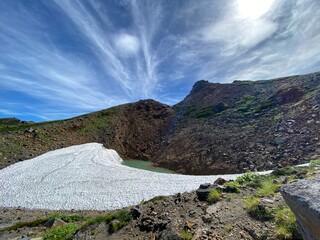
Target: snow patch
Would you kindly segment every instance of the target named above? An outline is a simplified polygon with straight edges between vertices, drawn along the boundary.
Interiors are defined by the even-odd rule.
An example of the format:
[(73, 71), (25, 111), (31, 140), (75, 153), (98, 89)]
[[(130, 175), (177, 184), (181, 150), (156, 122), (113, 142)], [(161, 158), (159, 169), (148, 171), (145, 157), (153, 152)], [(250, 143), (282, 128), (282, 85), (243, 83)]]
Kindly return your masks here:
[[(163, 195), (170, 195), (175, 193), (196, 190), (201, 183), (209, 182), (213, 183), (219, 176), (229, 180), (237, 178), (240, 174), (205, 176), (198, 176), (157, 173), (133, 168), (121, 165), (122, 160), (116, 151), (104, 148), (102, 144), (94, 143), (78, 145), (49, 152), (33, 159), (20, 162), (0, 170), (0, 207), (19, 207), (33, 209), (42, 209), (63, 210), (77, 209), (88, 210), (106, 210), (117, 209), (131, 205), (137, 204), (144, 200), (148, 200), (156, 196)], [(268, 173), (271, 171), (265, 171), (264, 173)]]

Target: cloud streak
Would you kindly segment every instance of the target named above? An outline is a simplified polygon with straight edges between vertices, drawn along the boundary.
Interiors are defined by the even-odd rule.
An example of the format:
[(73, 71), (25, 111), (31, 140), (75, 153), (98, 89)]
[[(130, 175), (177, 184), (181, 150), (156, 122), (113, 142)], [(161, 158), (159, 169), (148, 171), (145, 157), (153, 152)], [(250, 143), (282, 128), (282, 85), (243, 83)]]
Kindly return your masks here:
[(61, 0), (41, 1), (30, 4), (20, 1), (2, 0), (0, 4), (2, 10), (0, 17), (0, 117), (15, 115), (30, 119), (58, 119), (105, 108), (119, 104), (146, 98), (151, 98), (173, 104), (181, 100), (196, 80), (205, 79), (215, 82), (230, 82), (236, 79), (266, 79), (293, 74), (301, 74), (319, 70), (320, 54), (320, 25), (320, 3), (315, 0), (303, 0), (296, 2), (287, 0), (281, 1), (268, 0), (263, 3), (251, 0), (236, 0), (225, 2), (204, 0), (199, 2), (191, 1), (159, 1), (143, 0), (103, 1), (95, 0), (83, 1), (79, 0), (67, 1)]

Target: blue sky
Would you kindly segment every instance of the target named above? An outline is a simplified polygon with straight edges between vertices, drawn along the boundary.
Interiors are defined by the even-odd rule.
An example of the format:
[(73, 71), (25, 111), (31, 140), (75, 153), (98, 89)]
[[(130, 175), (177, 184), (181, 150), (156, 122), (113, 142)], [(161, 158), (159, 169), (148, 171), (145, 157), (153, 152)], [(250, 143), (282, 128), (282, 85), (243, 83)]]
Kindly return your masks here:
[(183, 99), (197, 80), (204, 79), (214, 82), (231, 82), (235, 80), (252, 80), (267, 79), (295, 74), (303, 74), (320, 70), (320, 0), (227, 0), (165, 0), (161, 1), (131, 0), (100, 0), (0, 0), (0, 117), (15, 117), (26, 120), (40, 121), (66, 118), (106, 108), (120, 104), (150, 98), (169, 104), (175, 104)]

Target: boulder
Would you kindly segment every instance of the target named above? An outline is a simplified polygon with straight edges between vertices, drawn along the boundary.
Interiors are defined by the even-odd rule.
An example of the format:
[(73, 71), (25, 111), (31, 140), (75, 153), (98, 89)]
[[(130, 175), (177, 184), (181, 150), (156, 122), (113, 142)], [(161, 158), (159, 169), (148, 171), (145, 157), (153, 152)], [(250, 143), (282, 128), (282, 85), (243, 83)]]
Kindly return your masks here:
[(54, 218), (50, 220), (45, 223), (44, 226), (48, 228), (61, 226), (66, 224), (67, 223), (62, 220), (58, 218)]
[(223, 187), (217, 184), (216, 184), (204, 183), (206, 184), (201, 184), (197, 190), (196, 191), (197, 196), (200, 201), (206, 201), (209, 194), (211, 190), (216, 189), (221, 189), (219, 190), (223, 189)]
[(320, 179), (311, 179), (301, 180), (290, 184), (284, 185), (281, 189), (281, 193), (285, 200), (288, 205), (291, 209), (295, 215), (304, 240), (318, 240), (320, 235)]
[(138, 205), (134, 207), (130, 210), (130, 211), (133, 218), (134, 219), (136, 219), (140, 217), (142, 213), (139, 205)]
[(158, 240), (182, 240), (184, 239), (180, 237), (174, 230), (170, 228), (171, 229), (167, 229), (161, 232), (161, 233), (157, 239)]
[(227, 182), (225, 179), (219, 177), (219, 178), (216, 179), (214, 183), (214, 184), (223, 185)]

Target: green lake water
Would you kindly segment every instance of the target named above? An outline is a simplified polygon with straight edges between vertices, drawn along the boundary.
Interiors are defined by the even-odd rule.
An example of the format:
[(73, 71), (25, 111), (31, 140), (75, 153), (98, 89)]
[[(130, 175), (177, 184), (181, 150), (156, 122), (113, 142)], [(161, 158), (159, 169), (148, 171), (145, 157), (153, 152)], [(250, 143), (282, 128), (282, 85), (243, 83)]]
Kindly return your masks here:
[(152, 166), (152, 163), (148, 161), (138, 160), (125, 160), (122, 162), (122, 166), (123, 165), (130, 167), (146, 170), (154, 172), (163, 173), (174, 173), (173, 171), (163, 168)]

